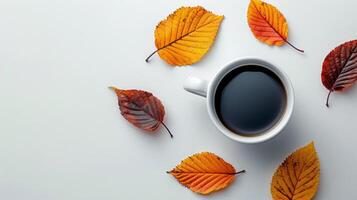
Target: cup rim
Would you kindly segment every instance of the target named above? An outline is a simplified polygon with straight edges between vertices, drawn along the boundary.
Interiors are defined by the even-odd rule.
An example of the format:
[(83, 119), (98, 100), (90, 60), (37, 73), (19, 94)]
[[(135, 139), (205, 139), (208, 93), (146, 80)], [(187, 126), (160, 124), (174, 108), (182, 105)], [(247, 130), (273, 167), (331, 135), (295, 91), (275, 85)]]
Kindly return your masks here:
[[(265, 60), (259, 58), (251, 57), (247, 57), (245, 58), (239, 58), (232, 61), (225, 65), (217, 72), (212, 81), (209, 82), (207, 93), (207, 108), (209, 115), (211, 119), (215, 125), (223, 134), (232, 139), (239, 142), (252, 144), (255, 143), (260, 143), (268, 140), (274, 137), (279, 134), (289, 121), (291, 117), (293, 111), (294, 105), (294, 92), (292, 84), (286, 73), (282, 71), (275, 65)], [(247, 65), (259, 65), (268, 69), (275, 73), (279, 77), (282, 82), (285, 89), (287, 98), (286, 103), (286, 107), (284, 113), (280, 118), (278, 122), (272, 127), (261, 134), (254, 136), (245, 136), (237, 134), (227, 128), (223, 124), (220, 120), (215, 110), (214, 101), (215, 92), (220, 82), (226, 74), (237, 68)]]

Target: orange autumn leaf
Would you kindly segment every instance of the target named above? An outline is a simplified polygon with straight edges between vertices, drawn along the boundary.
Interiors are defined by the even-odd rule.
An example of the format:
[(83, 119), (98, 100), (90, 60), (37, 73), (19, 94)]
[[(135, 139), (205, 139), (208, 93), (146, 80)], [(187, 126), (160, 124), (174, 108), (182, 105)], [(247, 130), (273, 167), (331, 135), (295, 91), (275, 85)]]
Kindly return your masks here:
[(223, 159), (212, 153), (206, 152), (195, 154), (189, 157), (184, 160), (172, 170), (168, 172), (172, 175), (182, 184), (194, 192), (201, 194), (208, 194), (225, 188), (229, 185), (234, 181), (236, 175), (240, 173), (245, 172), (244, 170), (237, 172), (234, 167), (230, 164), (224, 161)]
[(136, 89), (128, 90), (124, 90), (113, 87), (109, 87), (117, 94), (118, 100), (119, 108), (123, 117), (129, 122), (135, 126), (150, 133), (155, 131), (162, 125), (164, 126), (172, 138), (173, 136), (170, 131), (167, 127), (163, 122), (165, 113), (164, 107), (160, 100), (156, 97), (152, 95), (152, 93), (140, 90), (134, 90)]
[(157, 50), (150, 55), (146, 60), (146, 62), (157, 52), (161, 58), (171, 65), (177, 66), (181, 66), (193, 64), (201, 60), (201, 59), (207, 52), (213, 43), (214, 41), (223, 17), (216, 15), (200, 6), (194, 7), (181, 7), (158, 24), (155, 31), (155, 43)]
[(319, 183), (320, 173), (320, 165), (318, 157), (313, 143), (311, 143), (306, 146), (299, 149), (286, 158), (286, 159), (278, 168), (273, 176), (271, 186), (271, 192), (274, 200), (311, 200), (315, 195), (317, 191)]
[(292, 47), (301, 52), (305, 52), (302, 50), (297, 48), (293, 45), (287, 40), (288, 36), (288, 25), (286, 20), (282, 13), (278, 9), (272, 5), (262, 1), (258, 0), (251, 0), (248, 9), (247, 17), (249, 26), (255, 37), (259, 40), (269, 45), (280, 46), (287, 43)]

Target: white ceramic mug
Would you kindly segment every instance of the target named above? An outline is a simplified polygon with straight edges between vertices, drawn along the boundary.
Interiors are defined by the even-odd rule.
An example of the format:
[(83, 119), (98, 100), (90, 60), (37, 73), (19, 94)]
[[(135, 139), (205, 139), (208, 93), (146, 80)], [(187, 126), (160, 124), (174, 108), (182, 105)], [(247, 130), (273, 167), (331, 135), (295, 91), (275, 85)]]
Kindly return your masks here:
[[(209, 115), (211, 119), (218, 129), (224, 134), (230, 138), (236, 141), (244, 143), (259, 143), (267, 140), (272, 138), (281, 132), (288, 122), (292, 114), (293, 109), (294, 105), (294, 94), (292, 85), (288, 77), (285, 73), (281, 71), (274, 65), (266, 61), (260, 59), (254, 58), (245, 58), (236, 60), (224, 66), (215, 76), (212, 81), (208, 82), (204, 80), (197, 78), (191, 77), (187, 79), (184, 85), (184, 89), (192, 93), (199, 95), (203, 97), (207, 97), (207, 107)], [(220, 120), (216, 112), (214, 99), (217, 87), (221, 81), (228, 73), (237, 68), (250, 65), (256, 65), (264, 67), (275, 73), (280, 79), (285, 89), (286, 93), (286, 106), (279, 120), (271, 127), (267, 130), (262, 133), (255, 136), (246, 136), (237, 134), (226, 128)]]

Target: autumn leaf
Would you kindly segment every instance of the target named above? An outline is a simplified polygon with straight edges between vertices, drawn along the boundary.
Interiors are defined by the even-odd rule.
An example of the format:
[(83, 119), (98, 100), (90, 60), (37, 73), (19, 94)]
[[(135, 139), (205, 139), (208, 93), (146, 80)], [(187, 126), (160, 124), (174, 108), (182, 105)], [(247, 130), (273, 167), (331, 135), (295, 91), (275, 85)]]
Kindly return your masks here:
[(313, 143), (311, 143), (306, 146), (299, 149), (286, 158), (284, 162), (278, 168), (273, 176), (271, 186), (271, 192), (274, 200), (309, 200), (313, 198), (317, 191), (319, 183), (320, 173), (320, 165), (318, 157)]
[(329, 91), (326, 102), (326, 106), (329, 107), (329, 98), (331, 93), (335, 91), (343, 91), (349, 88), (356, 82), (357, 78), (357, 40), (353, 40), (340, 45), (330, 52), (326, 57), (323, 63), (321, 75), (321, 79), (323, 84)]
[(166, 129), (172, 138), (173, 136), (167, 126), (163, 123), (165, 112), (164, 107), (160, 100), (148, 92), (140, 90), (122, 90), (114, 87), (110, 87), (116, 94), (118, 98), (118, 102), (121, 113), (124, 118), (132, 124), (137, 127), (141, 129), (150, 132), (154, 132), (160, 127), (161, 123)]
[(206, 152), (195, 154), (189, 157), (184, 160), (172, 170), (168, 172), (172, 175), (182, 184), (194, 192), (201, 194), (208, 194), (225, 188), (234, 181), (236, 175), (245, 172), (245, 170), (240, 171), (236, 172), (235, 168), (230, 164), (224, 161), (223, 159), (212, 153)]
[(259, 40), (269, 45), (281, 46), (286, 43), (295, 49), (300, 52), (304, 52), (304, 50), (298, 49), (287, 40), (288, 36), (288, 25), (286, 20), (282, 13), (278, 9), (272, 5), (262, 1), (258, 0), (251, 0), (248, 9), (247, 16), (248, 20), (248, 24), (255, 37)]
[(150, 55), (146, 60), (146, 62), (157, 52), (161, 58), (171, 65), (181, 66), (188, 65), (198, 62), (207, 52), (213, 43), (214, 41), (223, 17), (216, 15), (200, 6), (195, 7), (181, 7), (158, 24), (155, 31), (155, 43), (157, 50)]

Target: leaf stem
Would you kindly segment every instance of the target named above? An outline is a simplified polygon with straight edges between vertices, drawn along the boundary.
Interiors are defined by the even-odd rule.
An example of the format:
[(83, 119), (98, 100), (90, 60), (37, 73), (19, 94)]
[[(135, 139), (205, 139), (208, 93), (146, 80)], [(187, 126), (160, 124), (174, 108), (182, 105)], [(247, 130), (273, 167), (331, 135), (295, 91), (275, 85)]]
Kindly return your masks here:
[(326, 106), (329, 107), (329, 101), (330, 95), (332, 92), (332, 90), (330, 90), (328, 94), (326, 102)]
[(169, 134), (172, 139), (173, 137), (173, 136), (171, 132), (167, 126), (166, 126), (164, 122), (161, 122), (162, 124), (165, 128)]
[(245, 173), (246, 171), (247, 170), (242, 170), (240, 171), (239, 171), (233, 174), (235, 174), (236, 175), (241, 173)]
[[(241, 173), (245, 173), (246, 171), (247, 170), (243, 170), (233, 173), (221, 173), (223, 174), (236, 175)], [(172, 171), (166, 171), (166, 173), (170, 174)]]
[(112, 86), (107, 87), (111, 90), (116, 91), (114, 90), (119, 90), (117, 88), (113, 86)]
[(304, 50), (300, 49), (296, 47), (287, 40), (284, 41), (288, 44), (293, 48), (298, 51), (302, 53), (304, 53)]
[(145, 60), (147, 62), (149, 62), (149, 60), (155, 53), (159, 51), (159, 49), (156, 50), (149, 55)]

